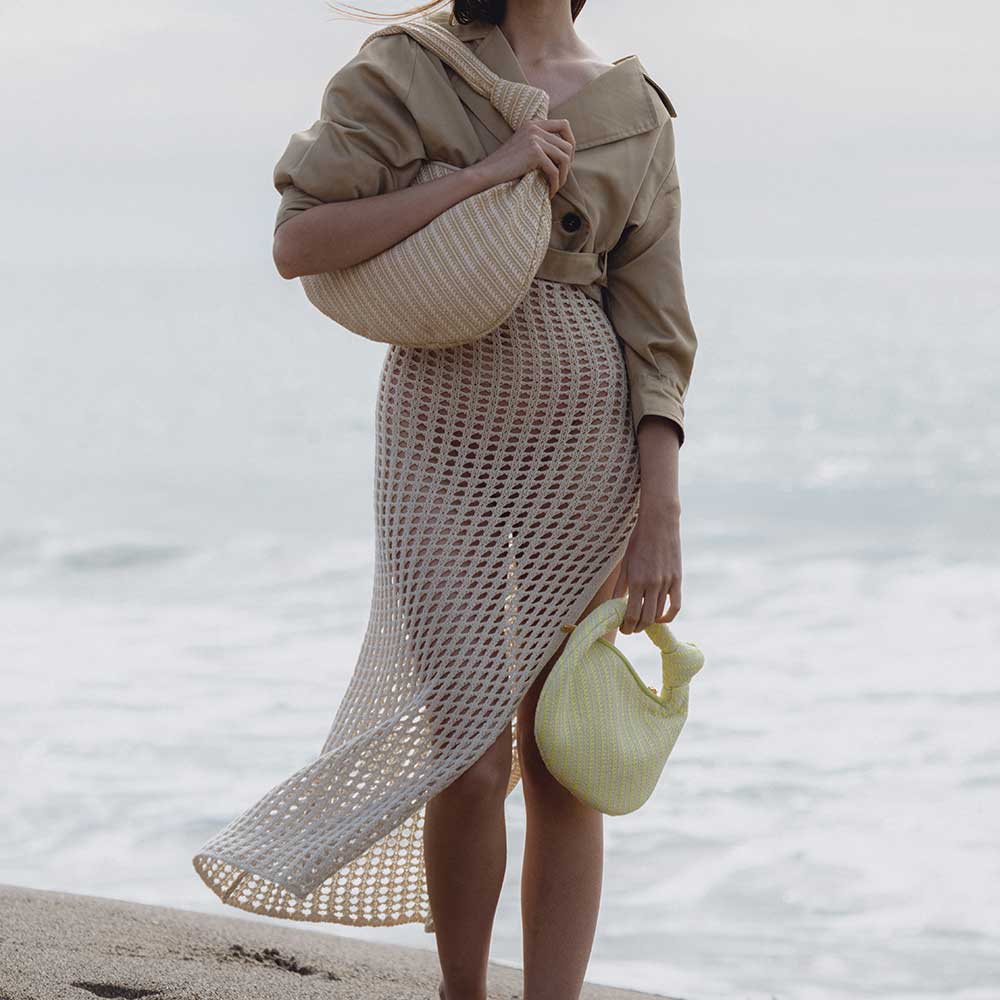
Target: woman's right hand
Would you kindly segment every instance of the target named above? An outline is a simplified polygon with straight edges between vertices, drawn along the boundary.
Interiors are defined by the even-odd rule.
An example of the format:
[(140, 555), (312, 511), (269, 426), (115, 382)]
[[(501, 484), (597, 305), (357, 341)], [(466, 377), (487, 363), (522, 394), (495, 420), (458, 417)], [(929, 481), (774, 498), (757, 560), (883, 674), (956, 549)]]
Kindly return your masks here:
[(550, 200), (567, 180), (575, 149), (575, 140), (568, 119), (534, 119), (521, 126), (493, 152), (467, 169), (475, 171), (487, 187), (520, 178), (534, 169), (541, 169), (548, 182)]

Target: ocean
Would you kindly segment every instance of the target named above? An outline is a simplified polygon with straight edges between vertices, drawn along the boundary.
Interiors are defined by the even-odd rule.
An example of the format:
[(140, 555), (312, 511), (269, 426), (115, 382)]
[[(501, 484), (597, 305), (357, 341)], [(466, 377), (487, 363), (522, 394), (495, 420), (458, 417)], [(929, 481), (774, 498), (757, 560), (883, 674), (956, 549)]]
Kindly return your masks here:
[[(688, 289), (701, 340), (687, 411), (687, 440), (681, 452), (684, 603), (673, 631), (703, 648), (707, 664), (692, 684), (689, 719), (652, 799), (634, 815), (607, 818), (604, 897), (589, 979), (694, 1000), (996, 1000), (1000, 995), (1000, 457), (996, 260), (854, 257), (844, 260), (720, 259), (688, 266)], [(0, 657), (4, 673), (0, 881), (231, 914), (198, 880), (189, 859), (207, 837), (318, 752), (349, 678), (365, 626), (373, 571), (372, 502), (374, 393), (383, 349), (335, 328), (262, 261), (229, 266), (93, 262), (5, 274), (5, 355), (0, 372)], [(494, 934), (494, 958), (520, 962), (518, 882), (525, 813), (520, 787), (508, 798), (509, 865)], [(430, 948), (434, 940), (413, 925), (388, 929), (328, 928), (339, 933)], [(640, 636), (620, 636), (620, 646), (656, 684), (655, 649)]]

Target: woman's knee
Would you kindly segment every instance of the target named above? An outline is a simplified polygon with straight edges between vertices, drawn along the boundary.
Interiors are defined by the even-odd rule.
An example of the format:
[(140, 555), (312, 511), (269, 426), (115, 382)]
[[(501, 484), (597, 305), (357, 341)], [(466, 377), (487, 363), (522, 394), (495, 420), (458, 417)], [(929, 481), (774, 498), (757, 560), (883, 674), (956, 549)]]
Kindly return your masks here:
[(491, 807), (505, 798), (511, 772), (512, 750), (508, 726), (507, 731), (441, 793), (453, 804), (466, 808)]

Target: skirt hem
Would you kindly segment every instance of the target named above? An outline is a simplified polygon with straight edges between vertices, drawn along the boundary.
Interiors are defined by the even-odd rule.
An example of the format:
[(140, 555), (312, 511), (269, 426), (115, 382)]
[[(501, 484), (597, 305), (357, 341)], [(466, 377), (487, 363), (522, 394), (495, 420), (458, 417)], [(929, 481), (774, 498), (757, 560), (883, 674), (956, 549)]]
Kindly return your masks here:
[[(192, 859), (193, 866), (205, 885), (226, 905), (259, 915), (302, 922), (326, 923), (348, 926), (396, 926), (411, 923), (422, 923), (428, 933), (434, 933), (430, 913), (375, 919), (360, 917), (354, 920), (341, 912), (335, 913), (314, 911), (271, 913), (268, 906), (254, 906), (252, 901), (244, 902), (232, 897), (246, 876), (253, 876), (286, 891), (295, 899), (301, 898), (301, 887), (292, 887), (250, 865), (235, 862), (215, 853), (199, 852)], [(629, 542), (627, 538), (594, 572), (589, 582), (566, 616), (575, 623), (623, 556)], [(306, 892), (314, 892), (342, 867), (359, 857), (427, 804), (436, 792), (429, 792), (419, 804), (389, 830), (379, 832), (366, 842), (350, 857)], [(544, 655), (539, 658), (539, 665), (523, 685), (520, 697), (523, 697), (567, 637), (556, 632)], [(208, 873), (213, 862), (229, 866), (237, 873), (229, 888), (224, 891), (212, 882)], [(517, 710), (516, 704), (514, 711), (489, 733), (488, 747), (514, 720)], [(517, 785), (516, 781), (507, 791), (508, 797)]]

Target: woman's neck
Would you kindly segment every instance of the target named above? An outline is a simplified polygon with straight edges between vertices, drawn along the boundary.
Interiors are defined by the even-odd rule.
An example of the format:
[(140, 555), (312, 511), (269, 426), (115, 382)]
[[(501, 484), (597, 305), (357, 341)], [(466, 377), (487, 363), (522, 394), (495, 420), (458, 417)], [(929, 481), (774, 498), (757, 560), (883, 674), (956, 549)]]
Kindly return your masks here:
[(587, 50), (576, 33), (572, 17), (571, 0), (507, 0), (506, 11), (500, 27), (522, 65), (528, 67), (586, 54)]

